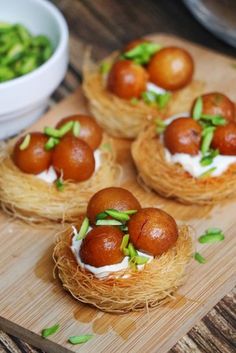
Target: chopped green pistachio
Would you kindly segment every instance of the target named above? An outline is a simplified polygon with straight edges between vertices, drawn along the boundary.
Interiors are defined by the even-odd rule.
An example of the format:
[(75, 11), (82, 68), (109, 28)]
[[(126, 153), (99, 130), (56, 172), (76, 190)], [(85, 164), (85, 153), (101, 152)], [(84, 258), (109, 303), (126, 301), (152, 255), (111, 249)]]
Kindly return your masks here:
[(124, 212), (119, 211), (114, 209), (107, 209), (109, 210), (105, 210), (105, 214), (106, 213), (113, 218), (122, 222), (125, 222), (129, 220), (130, 218), (128, 214)]
[[(59, 135), (58, 137), (62, 138), (60, 137), (62, 137), (71, 130), (73, 129), (75, 123), (74, 121), (70, 121), (66, 123), (61, 126), (57, 131), (59, 131)], [(57, 136), (53, 136), (56, 137), (57, 137)]]
[(47, 338), (47, 337), (52, 335), (56, 333), (59, 329), (60, 325), (58, 324), (56, 324), (48, 328), (43, 329), (41, 334), (43, 338)]
[(207, 166), (211, 164), (212, 164), (213, 161), (216, 156), (219, 155), (219, 151), (218, 149), (216, 150), (211, 150), (205, 155), (201, 158), (200, 163), (201, 166)]
[(89, 228), (89, 220), (86, 216), (83, 221), (78, 234), (76, 238), (76, 240), (82, 240), (86, 235)]
[(198, 177), (203, 178), (210, 176), (216, 169), (216, 167), (213, 167), (204, 172)]
[(203, 137), (201, 147), (201, 152), (204, 154), (208, 152), (212, 141), (215, 129), (216, 128), (211, 126), (209, 127), (205, 127), (207, 128), (203, 129), (202, 135)]
[(226, 120), (223, 116), (219, 115), (214, 115), (202, 114), (201, 117), (201, 119), (208, 121), (209, 121), (215, 126), (223, 126), (225, 125), (227, 121)]
[(19, 148), (21, 151), (26, 149), (26, 147), (27, 149), (30, 143), (31, 135), (29, 134), (27, 134), (22, 142), (19, 147)]
[(60, 133), (59, 129), (57, 129), (50, 127), (45, 127), (44, 129), (44, 133), (48, 136), (50, 137), (59, 138), (61, 137), (61, 133)]
[(79, 137), (80, 131), (80, 123), (77, 121), (75, 121), (73, 127), (73, 134), (75, 137)]
[(159, 135), (160, 134), (164, 132), (166, 128), (166, 125), (164, 121), (158, 118), (156, 119), (155, 120), (156, 127), (156, 131)]
[(106, 219), (108, 220), (104, 219), (105, 220), (101, 219), (96, 221), (96, 225), (104, 225), (115, 226), (119, 226), (123, 224), (119, 221), (114, 219)]
[(149, 259), (148, 257), (142, 256), (136, 255), (138, 256), (135, 256), (133, 261), (134, 261), (136, 265), (142, 265), (147, 263)]
[(108, 62), (105, 61), (101, 63), (100, 68), (100, 73), (103, 75), (108, 74), (111, 69), (112, 64)]
[(138, 254), (132, 243), (129, 243), (128, 246), (128, 248), (131, 259), (138, 255)]
[(150, 42), (145, 42), (138, 45), (127, 52), (123, 53), (122, 52), (121, 58), (131, 60), (138, 64), (143, 65), (148, 63), (153, 55), (162, 48), (161, 47), (159, 44), (158, 44)]
[(125, 210), (127, 211), (122, 211), (125, 213), (129, 215), (133, 215), (133, 214), (137, 213), (137, 210)]
[(195, 252), (194, 257), (194, 259), (200, 263), (200, 264), (204, 264), (208, 261), (198, 252)]
[(198, 120), (199, 120), (202, 114), (203, 104), (202, 97), (200, 97), (202, 96), (198, 97), (194, 106), (193, 111), (193, 119)]
[(70, 341), (68, 342), (74, 345), (78, 344), (82, 344), (87, 342), (94, 336), (91, 334), (87, 334), (85, 335), (73, 336), (69, 337), (68, 341)]
[(214, 232), (210, 232), (212, 229), (208, 229), (205, 233), (198, 238), (198, 241), (203, 244), (208, 243), (216, 243), (224, 240), (224, 236), (223, 232), (219, 229), (215, 228), (217, 229), (213, 229), (213, 231)]
[(107, 218), (107, 216), (108, 216), (106, 212), (102, 212), (96, 215), (96, 222), (98, 220), (102, 220)]
[(130, 256), (130, 254), (128, 248), (123, 248), (122, 250), (124, 255), (126, 256)]
[(169, 101), (171, 97), (171, 94), (168, 92), (161, 94), (159, 94), (153, 91), (147, 91), (142, 93), (142, 97), (145, 103), (150, 104), (156, 105), (161, 109), (165, 107)]
[(50, 137), (46, 143), (45, 146), (44, 146), (47, 151), (52, 149), (59, 143), (59, 139), (52, 137)]
[(60, 178), (56, 180), (55, 183), (56, 186), (59, 191), (63, 191), (64, 189), (64, 183), (62, 179), (63, 178)]
[(122, 239), (121, 246), (120, 245), (120, 250), (123, 251), (123, 249), (127, 248), (129, 241), (129, 234), (125, 234)]

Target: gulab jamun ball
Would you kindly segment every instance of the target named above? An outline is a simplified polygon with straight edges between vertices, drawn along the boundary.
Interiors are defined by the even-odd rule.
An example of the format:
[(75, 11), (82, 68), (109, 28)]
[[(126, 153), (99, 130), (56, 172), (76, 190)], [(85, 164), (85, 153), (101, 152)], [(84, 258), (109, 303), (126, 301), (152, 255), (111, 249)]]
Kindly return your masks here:
[[(236, 115), (235, 107), (234, 103), (225, 95), (221, 93), (217, 92), (213, 92), (211, 93), (205, 94), (201, 96), (202, 98), (203, 106), (202, 110), (202, 114), (211, 115), (219, 115), (225, 118), (226, 120), (231, 121), (235, 121), (235, 113)], [(193, 105), (193, 107), (194, 107), (196, 100)]]
[(91, 223), (96, 223), (96, 217), (99, 213), (103, 212), (108, 209), (114, 209), (120, 211), (134, 210), (138, 210), (142, 207), (139, 202), (133, 194), (127, 190), (119, 187), (109, 187), (99, 191), (93, 195), (88, 204), (87, 209), (87, 215)]
[(139, 98), (146, 89), (147, 79), (148, 79), (148, 75), (145, 69), (141, 66), (131, 61), (127, 60), (119, 60), (114, 63), (108, 75), (107, 88), (110, 92), (121, 98), (126, 99)]
[[(78, 122), (79, 122), (80, 126), (79, 138), (84, 141), (89, 145), (92, 150), (94, 150), (98, 148), (102, 140), (102, 129), (92, 117), (85, 115), (72, 115), (74, 116), (70, 116), (63, 119), (57, 124), (56, 128), (60, 128), (65, 124), (71, 121)], [(71, 130), (68, 134), (72, 134)]]
[(236, 123), (230, 121), (227, 125), (223, 126), (218, 126), (215, 131), (214, 134), (211, 146), (215, 149), (218, 149), (220, 154), (223, 155), (236, 155)]
[(202, 128), (199, 123), (195, 120), (191, 118), (177, 118), (168, 125), (164, 132), (164, 144), (167, 149), (173, 154), (178, 153), (184, 153), (192, 155), (197, 155), (199, 152), (201, 142), (201, 138)]
[(143, 208), (133, 215), (130, 220), (128, 224), (128, 231), (131, 241), (136, 249), (140, 250), (154, 256), (160, 255), (167, 251), (174, 246), (177, 240), (178, 236), (178, 230), (177, 225), (175, 221), (170, 215), (163, 211), (157, 208)]
[(150, 81), (159, 86), (167, 90), (173, 91), (182, 88), (188, 84), (192, 79), (194, 71), (194, 63), (192, 58), (190, 54), (185, 50), (181, 48), (175, 47), (166, 47), (157, 52), (152, 58), (148, 65), (147, 69), (149, 74)]
[(38, 174), (49, 168), (51, 162), (52, 156), (52, 152), (45, 149), (45, 145), (49, 138), (42, 133), (38, 132), (30, 132), (30, 138), (29, 143), (27, 147), (21, 150), (21, 146), (26, 136), (24, 136), (17, 141), (14, 148), (12, 157), (15, 164), (20, 170), (26, 173), (33, 174)]
[(79, 254), (81, 259), (83, 263), (88, 264), (95, 267), (100, 267), (119, 263), (123, 260), (124, 256), (120, 248), (123, 237), (122, 231), (117, 228), (110, 226), (97, 226), (90, 231), (86, 236), (82, 242)]
[(95, 161), (92, 149), (90, 148), (88, 144), (76, 137), (69, 135), (63, 137), (60, 141), (58, 145), (54, 148), (52, 156), (52, 165), (58, 174), (58, 175), (62, 175), (64, 180), (71, 180), (77, 182), (85, 181), (91, 177), (95, 169)]

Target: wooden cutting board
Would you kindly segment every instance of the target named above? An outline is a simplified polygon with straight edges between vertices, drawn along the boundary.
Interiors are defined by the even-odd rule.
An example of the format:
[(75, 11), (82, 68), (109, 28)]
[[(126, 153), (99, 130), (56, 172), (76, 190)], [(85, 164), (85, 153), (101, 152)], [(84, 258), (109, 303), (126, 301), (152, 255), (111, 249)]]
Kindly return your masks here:
[[(146, 313), (133, 313), (119, 316), (103, 313), (95, 309), (79, 303), (63, 290), (59, 281), (53, 279), (53, 263), (51, 257), (55, 234), (58, 230), (58, 225), (51, 229), (46, 229), (42, 226), (30, 226), (0, 213), (0, 316), (0, 327), (38, 347), (52, 353), (77, 352), (126, 352), (153, 352), (164, 353), (222, 298), (227, 293), (232, 289), (235, 283), (236, 235), (235, 200), (227, 201), (213, 207), (184, 206), (173, 201), (166, 200), (142, 189), (136, 182), (136, 175), (129, 152), (130, 142), (117, 140), (118, 160), (124, 168), (124, 185), (134, 192), (144, 206), (158, 206), (170, 213), (180, 222), (188, 223), (195, 227), (197, 237), (208, 227), (221, 227), (225, 234), (225, 240), (218, 244), (200, 246), (196, 241), (196, 247), (208, 260), (204, 266), (192, 260), (189, 266), (187, 282), (178, 292), (175, 301), (161, 308)], [(206, 90), (218, 90), (227, 94), (236, 102), (236, 72), (234, 60), (174, 37), (163, 35), (152, 35), (157, 41), (166, 45), (178, 45), (187, 48), (193, 55), (196, 65), (195, 78), (207, 80)], [(39, 129), (45, 125), (54, 124), (61, 118), (72, 113), (86, 112), (86, 105), (80, 87), (74, 94), (56, 106), (33, 126), (31, 130)], [(94, 337), (88, 343), (78, 346), (73, 346), (67, 343), (68, 336), (92, 333)], [(60, 323), (60, 331), (46, 340), (40, 337), (41, 330), (56, 323)]]

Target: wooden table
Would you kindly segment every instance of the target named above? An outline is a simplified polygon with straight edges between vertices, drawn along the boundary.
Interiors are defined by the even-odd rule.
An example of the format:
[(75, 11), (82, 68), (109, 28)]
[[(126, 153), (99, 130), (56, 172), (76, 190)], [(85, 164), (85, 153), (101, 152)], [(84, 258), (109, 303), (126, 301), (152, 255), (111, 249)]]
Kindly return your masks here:
[[(180, 0), (118, 0), (54, 0), (53, 2), (61, 9), (67, 20), (70, 30), (70, 63), (68, 72), (65, 79), (53, 96), (50, 103), (54, 104), (72, 92), (82, 80), (81, 71), (83, 49), (88, 45), (92, 45), (94, 49), (94, 54), (97, 59), (101, 58), (113, 50), (120, 47), (130, 40), (151, 32), (165, 32), (180, 36), (191, 41), (196, 42), (229, 55), (235, 55), (235, 50), (217, 39), (198, 24), (185, 7)], [(188, 353), (192, 352), (223, 353), (236, 352), (236, 309), (235, 304), (236, 292), (233, 291), (227, 295), (198, 323), (171, 349), (170, 353)], [(42, 352), (15, 338), (0, 331), (0, 353), (7, 352), (29, 352), (33, 353)]]

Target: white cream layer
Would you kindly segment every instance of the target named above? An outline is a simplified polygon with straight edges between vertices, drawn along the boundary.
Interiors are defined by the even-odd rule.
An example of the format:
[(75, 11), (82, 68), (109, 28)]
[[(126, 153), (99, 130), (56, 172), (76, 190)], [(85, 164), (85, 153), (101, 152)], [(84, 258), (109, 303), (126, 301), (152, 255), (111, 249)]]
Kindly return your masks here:
[(146, 89), (147, 91), (151, 91), (157, 94), (163, 94), (167, 92), (166, 90), (158, 86), (151, 82), (147, 82)]
[[(180, 164), (183, 168), (187, 172), (194, 177), (200, 177), (204, 173), (208, 171), (213, 168), (217, 168), (209, 174), (213, 177), (220, 176), (222, 174), (228, 169), (230, 165), (236, 163), (236, 156), (220, 155), (216, 156), (211, 164), (207, 166), (201, 166), (200, 162), (202, 157), (202, 153), (200, 151), (198, 155), (194, 156), (184, 153), (179, 153), (171, 154), (167, 148), (164, 148), (164, 152), (165, 160), (169, 163), (176, 163)], [(174, 115), (169, 118), (165, 120), (166, 125), (168, 125), (174, 120), (180, 117), (187, 117), (190, 115), (185, 112), (183, 113)]]
[[(52, 183), (58, 179), (56, 178), (58, 178), (55, 170), (51, 165), (48, 170), (45, 170), (39, 174), (36, 175), (36, 177), (48, 183)], [(95, 163), (95, 172), (98, 170), (101, 165), (101, 152), (98, 148), (94, 153)]]
[[(76, 240), (77, 232), (76, 227), (72, 226), (74, 234), (72, 241), (71, 249), (75, 257), (77, 262), (81, 268), (84, 268), (90, 272), (97, 278), (102, 279), (108, 277), (112, 274), (112, 278), (117, 278), (121, 276), (119, 275), (114, 275), (114, 273), (119, 271), (126, 270), (129, 266), (129, 257), (125, 256), (121, 263), (99, 267), (95, 267), (84, 263), (83, 262), (80, 257), (79, 253), (82, 242), (82, 240)], [(139, 251), (138, 250), (138, 255), (148, 257), (149, 259), (148, 263), (149, 262), (153, 259), (153, 256), (148, 255)], [(137, 266), (138, 270), (142, 270), (144, 267), (144, 265), (139, 265)], [(123, 278), (127, 277), (127, 275), (122, 275)], [(92, 228), (89, 228), (88, 231), (89, 232)]]

